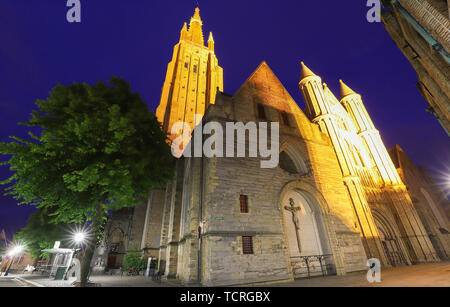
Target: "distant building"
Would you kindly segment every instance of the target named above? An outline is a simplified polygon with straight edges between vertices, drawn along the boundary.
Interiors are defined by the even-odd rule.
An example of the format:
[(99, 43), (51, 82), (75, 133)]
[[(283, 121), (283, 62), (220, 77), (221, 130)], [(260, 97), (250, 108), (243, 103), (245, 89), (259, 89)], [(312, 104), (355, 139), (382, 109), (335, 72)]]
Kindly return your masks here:
[(390, 10), (383, 11), (382, 20), (389, 34), (417, 72), (418, 80), (417, 87), (429, 105), (428, 112), (435, 116), (450, 137), (450, 19), (450, 2), (446, 0), (383, 0), (383, 5)]
[(104, 237), (99, 247), (96, 249), (92, 264), (94, 269), (94, 273), (102, 273), (106, 271), (111, 272), (117, 272), (121, 269), (124, 269), (125, 262), (124, 261), (126, 253), (131, 250), (141, 250), (141, 242), (144, 220), (146, 209), (146, 204), (145, 204), (132, 208), (126, 208), (113, 212), (109, 218), (104, 230)]
[(442, 191), (440, 187), (423, 167), (417, 167), (409, 158), (400, 146), (396, 145), (397, 146), (389, 150), (390, 155), (400, 175), (408, 190), (415, 208), (426, 230), (426, 232), (439, 256), (442, 259), (450, 259), (450, 250), (443, 248), (450, 245), (450, 237), (449, 218), (447, 212), (450, 207), (450, 203), (447, 197)]
[[(367, 258), (378, 258), (384, 267), (439, 261), (447, 258), (450, 252), (448, 237), (442, 229), (449, 229), (448, 220), (442, 219), (442, 226), (437, 213), (424, 201), (416, 204), (404, 182), (413, 186), (409, 178), (402, 179), (384, 144), (364, 105), (362, 97), (341, 81), (340, 98), (335, 96), (320, 77), (301, 63), (299, 88), (307, 107), (302, 111), (266, 62), (262, 62), (234, 95), (223, 93), (222, 70), (218, 65), (211, 34), (206, 47), (203, 40), (200, 14), (197, 8), (188, 28), (184, 25), (167, 72), (157, 116), (169, 134), (175, 122), (182, 121), (199, 130), (193, 114), (202, 114), (204, 124), (217, 121), (223, 128), (230, 123), (279, 123), (279, 166), (272, 169), (260, 168), (261, 156), (228, 158), (184, 157), (176, 160), (176, 174), (171, 182), (150, 194), (148, 202), (129, 214), (116, 213), (108, 223), (100, 257), (93, 257), (97, 264), (107, 260), (106, 267), (118, 267), (123, 261), (123, 254), (138, 242), (143, 255), (157, 257), (163, 278), (176, 278), (187, 284), (196, 283), (211, 286), (286, 281), (311, 275), (334, 274), (342, 275), (366, 269)], [(441, 204), (427, 185), (422, 188), (431, 195), (437, 208)], [(194, 138), (183, 141), (186, 146), (197, 141), (194, 132)], [(244, 143), (246, 153), (251, 149), (248, 139)]]
[(23, 272), (28, 265), (32, 266), (36, 265), (36, 263), (35, 259), (31, 257), (31, 255), (27, 252), (25, 252), (20, 255), (14, 257), (13, 261), (10, 267), (10, 272)]

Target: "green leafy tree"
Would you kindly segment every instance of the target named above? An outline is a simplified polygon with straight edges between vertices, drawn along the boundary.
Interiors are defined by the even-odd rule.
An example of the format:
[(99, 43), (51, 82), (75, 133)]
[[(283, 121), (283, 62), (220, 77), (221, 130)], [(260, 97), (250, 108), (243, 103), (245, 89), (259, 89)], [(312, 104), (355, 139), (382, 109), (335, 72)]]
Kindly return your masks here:
[(122, 79), (112, 77), (108, 84), (100, 82), (94, 85), (75, 83), (70, 86), (57, 86), (50, 93), (49, 99), (37, 101), (38, 110), (32, 111), (32, 118), (23, 125), (42, 128), (39, 136), (29, 131), (30, 140), (13, 137), (14, 141), (9, 143), (0, 143), (0, 153), (11, 156), (5, 163), (16, 173), (3, 183), (12, 185), (7, 188), (8, 192), (24, 204), (53, 209), (51, 223), (80, 223), (90, 221), (90, 236), (81, 265), (81, 287), (86, 284), (95, 247), (102, 235), (102, 227), (107, 211), (138, 205), (142, 197), (146, 197), (149, 191), (160, 186), (172, 178), (174, 173), (173, 160), (167, 138), (155, 116), (137, 93), (131, 92), (129, 84)]
[(27, 225), (18, 231), (14, 237), (14, 241), (18, 241), (22, 243), (35, 261), (34, 267), (35, 266), (40, 257), (48, 257), (48, 254), (41, 251), (44, 249), (51, 249), (54, 245), (55, 241), (61, 241), (64, 246), (69, 244), (68, 231), (69, 229), (68, 225), (51, 223), (52, 219), (48, 208), (42, 208), (31, 214), (27, 221)]

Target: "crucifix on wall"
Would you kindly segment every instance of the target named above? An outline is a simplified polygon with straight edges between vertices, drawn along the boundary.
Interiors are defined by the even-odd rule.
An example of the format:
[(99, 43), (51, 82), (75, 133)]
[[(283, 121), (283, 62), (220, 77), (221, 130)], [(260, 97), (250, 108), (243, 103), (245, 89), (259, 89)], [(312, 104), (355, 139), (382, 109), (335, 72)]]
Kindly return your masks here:
[(298, 249), (301, 254), (302, 249), (301, 248), (301, 243), (298, 231), (299, 231), (300, 227), (299, 211), (300, 212), (301, 211), (301, 207), (295, 207), (295, 203), (293, 199), (291, 197), (289, 200), (289, 206), (285, 206), (284, 209), (292, 213), (292, 219), (295, 229), (296, 236), (298, 248)]

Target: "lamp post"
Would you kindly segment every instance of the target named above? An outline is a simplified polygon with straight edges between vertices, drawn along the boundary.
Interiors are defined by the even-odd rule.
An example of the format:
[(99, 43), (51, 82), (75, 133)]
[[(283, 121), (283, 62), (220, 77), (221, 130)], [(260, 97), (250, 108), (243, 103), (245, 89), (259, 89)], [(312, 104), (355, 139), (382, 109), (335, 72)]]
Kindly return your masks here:
[(68, 279), (67, 275), (72, 265), (73, 259), (74, 258), (76, 253), (81, 250), (81, 248), (84, 242), (86, 241), (87, 235), (84, 231), (77, 231), (77, 232), (73, 234), (73, 236), (72, 240), (78, 248), (74, 248), (72, 251), (71, 257), (68, 263), (67, 269), (66, 270), (64, 279)]
[(6, 276), (9, 274), (9, 270), (15, 259), (15, 256), (18, 255), (23, 252), (23, 246), (19, 244), (17, 244), (12, 247), (12, 248), (8, 253), (7, 255), (12, 258), (10, 262), (6, 269), (4, 276)]

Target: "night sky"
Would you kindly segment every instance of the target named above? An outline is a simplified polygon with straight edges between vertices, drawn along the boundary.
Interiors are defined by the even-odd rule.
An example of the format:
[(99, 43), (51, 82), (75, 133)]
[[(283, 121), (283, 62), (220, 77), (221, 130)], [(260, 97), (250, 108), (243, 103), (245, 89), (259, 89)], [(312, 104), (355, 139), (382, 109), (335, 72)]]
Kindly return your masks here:
[[(262, 60), (266, 61), (300, 106), (304, 109), (304, 103), (298, 88), (300, 60), (304, 61), (339, 96), (339, 77), (363, 97), (364, 102), (387, 147), (399, 144), (416, 164), (423, 165), (436, 177), (450, 162), (450, 146), (448, 137), (435, 119), (425, 111), (428, 105), (416, 89), (417, 78), (413, 69), (380, 23), (367, 23), (365, 0), (338, 1), (332, 0), (314, 1), (204, 0), (199, 0), (205, 40), (209, 31), (213, 31), (219, 63), (224, 69), (225, 92), (233, 94)], [(26, 129), (16, 123), (28, 120), (36, 99), (46, 99), (50, 89), (58, 84), (69, 85), (76, 81), (94, 83), (98, 80), (106, 81), (113, 75), (121, 77), (131, 83), (133, 91), (139, 92), (152, 110), (156, 110), (167, 66), (184, 22), (188, 22), (194, 11), (196, 1), (100, 0), (82, 0), (82, 24), (71, 24), (66, 22), (66, 0), (1, 0), (0, 8), (0, 141), (7, 141), (10, 135), (26, 136)], [(0, 231), (4, 227), (9, 237), (24, 225), (33, 208), (24, 206), (19, 207), (12, 198), (4, 196), (0, 187)], [(0, 180), (12, 175), (4, 165), (0, 170)]]

